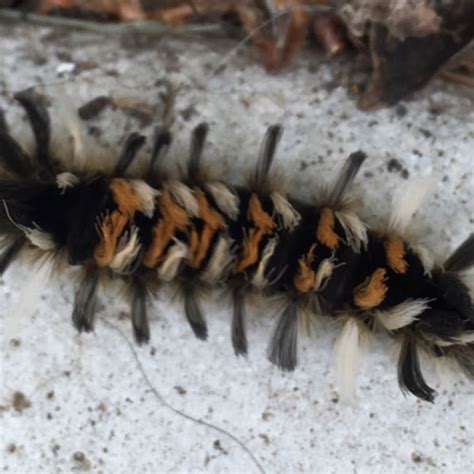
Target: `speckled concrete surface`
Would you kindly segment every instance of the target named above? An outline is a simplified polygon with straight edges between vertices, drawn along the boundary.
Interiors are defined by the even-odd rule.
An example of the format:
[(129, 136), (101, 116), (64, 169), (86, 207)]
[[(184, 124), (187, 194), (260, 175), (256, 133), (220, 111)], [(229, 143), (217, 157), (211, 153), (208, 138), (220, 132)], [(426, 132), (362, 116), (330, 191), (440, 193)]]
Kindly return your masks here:
[[(10, 92), (41, 85), (52, 98), (67, 97), (71, 110), (102, 94), (143, 101), (158, 115), (163, 111), (164, 78), (177, 90), (172, 157), (182, 157), (187, 149), (190, 129), (200, 121), (208, 121), (212, 127), (205, 159), (228, 178), (241, 183), (255, 157), (266, 126), (279, 121), (286, 127), (277, 158), (280, 169), (291, 178), (290, 188), (308, 198), (330, 179), (349, 153), (362, 147), (370, 156), (355, 186), (364, 199), (364, 216), (373, 226), (382, 221), (394, 193), (409, 180), (432, 173), (439, 183), (433, 197), (416, 216), (435, 255), (444, 256), (474, 229), (474, 92), (435, 81), (431, 86), (397, 108), (366, 114), (357, 110), (345, 87), (356, 75), (344, 60), (330, 62), (314, 53), (300, 58), (290, 69), (272, 77), (264, 73), (247, 47), (230, 56), (231, 42), (208, 39), (118, 37), (2, 24), (0, 28), (0, 101), (17, 135), (23, 127), (20, 111), (8, 99)], [(195, 340), (185, 322), (180, 303), (167, 294), (158, 296), (152, 309), (152, 344), (135, 350), (148, 378), (165, 401), (174, 408), (228, 431), (246, 445), (266, 472), (376, 473), (425, 472), (467, 473), (473, 471), (473, 386), (458, 376), (427, 374), (439, 393), (433, 406), (402, 395), (397, 386), (393, 347), (387, 339), (373, 341), (361, 367), (357, 406), (347, 406), (338, 401), (331, 351), (337, 328), (326, 321), (300, 343), (300, 365), (294, 373), (282, 374), (268, 363), (265, 353), (273, 316), (267, 302), (255, 302), (249, 324), (250, 352), (248, 359), (235, 359), (230, 342), (229, 302), (218, 293), (210, 294), (205, 306), (211, 334), (207, 344)], [(70, 325), (74, 275), (66, 272), (48, 285), (35, 305), (13, 324), (15, 334), (7, 333), (6, 319), (19, 304), (20, 292), (32, 268), (25, 263), (13, 266), (0, 282), (0, 305), (2, 337), (1, 442), (1, 470), (13, 473), (60, 473), (80, 471), (112, 473), (197, 472), (258, 472), (258, 467), (245, 450), (226, 434), (183, 418), (159, 400), (144, 379), (128, 344), (116, 330), (99, 320), (94, 334), (78, 336)], [(84, 123), (84, 141), (113, 149), (123, 135), (144, 125), (124, 110), (106, 110), (99, 118)], [(100, 314), (131, 339), (127, 308), (114, 288), (105, 296)], [(55, 144), (63, 140), (64, 111), (53, 101)], [(142, 129), (151, 134), (151, 124)]]

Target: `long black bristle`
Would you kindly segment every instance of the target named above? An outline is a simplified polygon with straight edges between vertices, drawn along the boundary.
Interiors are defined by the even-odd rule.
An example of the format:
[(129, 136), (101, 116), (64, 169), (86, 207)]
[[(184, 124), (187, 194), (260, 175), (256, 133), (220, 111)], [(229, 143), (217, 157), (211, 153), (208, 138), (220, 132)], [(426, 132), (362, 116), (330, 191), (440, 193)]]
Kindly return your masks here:
[(18, 237), (9, 244), (0, 255), (0, 276), (6, 271), (9, 266), (14, 260), (22, 248), (25, 243), (25, 237)]
[(260, 190), (265, 189), (267, 183), (267, 179), (275, 154), (277, 146), (282, 134), (282, 127), (279, 125), (273, 125), (268, 128), (263, 141), (256, 167), (252, 185), (255, 190)]
[(463, 319), (474, 321), (474, 305), (471, 296), (469, 287), (461, 280), (458, 274), (451, 272), (444, 272), (437, 275), (436, 282), (440, 290), (440, 295), (449, 308), (453, 309), (463, 317)]
[(96, 295), (99, 278), (99, 271), (96, 267), (91, 267), (86, 270), (79, 288), (76, 294), (72, 316), (72, 320), (74, 325), (78, 331), (83, 332), (81, 331), (89, 332), (93, 330), (95, 315), (97, 304), (97, 295)]
[(285, 308), (280, 317), (270, 343), (269, 356), (269, 360), (283, 370), (288, 371), (293, 371), (297, 364), (297, 355), (298, 311), (296, 302), (289, 302)]
[(194, 181), (199, 178), (200, 163), (204, 146), (205, 141), (208, 133), (209, 128), (207, 123), (201, 123), (193, 130), (190, 149), (190, 154), (188, 162), (187, 171), (189, 180)]
[(145, 144), (146, 140), (144, 136), (137, 133), (133, 131), (127, 138), (123, 146), (121, 154), (115, 168), (115, 176), (122, 176), (134, 160), (135, 159), (140, 148)]
[(53, 166), (49, 152), (50, 138), (51, 133), (50, 128), (50, 117), (48, 112), (41, 100), (32, 92), (28, 90), (14, 94), (14, 98), (19, 101), (22, 106), (25, 110), (34, 134), (37, 148), (37, 160), (44, 171), (50, 175), (54, 175)]
[(470, 380), (474, 381), (474, 343), (469, 343), (471, 344), (453, 346), (449, 348), (449, 352), (455, 359), (461, 368), (464, 373)]
[(28, 156), (16, 141), (11, 136), (0, 129), (0, 165), (3, 165), (7, 170), (16, 175), (23, 178), (28, 177), (31, 173), (32, 170), (30, 161)]
[(460, 272), (468, 269), (474, 266), (474, 234), (471, 234), (453, 253), (444, 263), (444, 267), (446, 271), (455, 272)]
[(163, 158), (165, 154), (167, 149), (170, 145), (172, 141), (172, 137), (170, 131), (165, 127), (158, 127), (155, 132), (155, 135), (151, 157), (148, 170), (148, 178), (153, 180), (159, 176)]
[(247, 355), (248, 349), (245, 327), (245, 299), (243, 290), (240, 288), (235, 288), (233, 292), (233, 305), (232, 328), (232, 344), (236, 355)]
[(398, 380), (400, 388), (404, 393), (409, 392), (426, 401), (433, 403), (436, 393), (426, 382), (421, 371), (419, 358), (416, 344), (411, 336), (407, 336), (403, 341), (398, 364)]
[(202, 340), (206, 340), (208, 336), (208, 332), (207, 325), (204, 319), (200, 308), (193, 290), (192, 288), (186, 288), (184, 292), (185, 306), (185, 313), (188, 321), (194, 333), (197, 338)]
[(131, 309), (133, 330), (135, 339), (138, 344), (148, 343), (150, 338), (150, 332), (147, 314), (147, 293), (144, 284), (136, 279), (132, 283), (132, 300)]
[(348, 158), (340, 171), (331, 193), (329, 197), (328, 204), (329, 207), (337, 207), (342, 201), (347, 192), (349, 191), (354, 180), (360, 168), (367, 157), (365, 153), (361, 151), (358, 151), (351, 154)]
[(0, 108), (0, 132), (8, 133), (8, 127), (4, 112), (2, 108)]

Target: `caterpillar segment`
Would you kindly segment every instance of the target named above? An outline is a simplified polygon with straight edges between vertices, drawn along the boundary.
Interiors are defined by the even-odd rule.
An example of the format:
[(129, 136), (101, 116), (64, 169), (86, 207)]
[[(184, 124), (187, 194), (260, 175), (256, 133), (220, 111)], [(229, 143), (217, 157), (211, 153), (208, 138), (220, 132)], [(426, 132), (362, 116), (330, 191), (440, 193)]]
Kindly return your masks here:
[(427, 258), (403, 236), (423, 192), (416, 190), (417, 199), (402, 198), (385, 230), (369, 230), (348, 203), (353, 181), (367, 156), (360, 150), (350, 155), (321, 203), (305, 203), (282, 194), (272, 185), (271, 169), (282, 130), (278, 125), (268, 128), (251, 180), (246, 188), (206, 179), (201, 165), (208, 125), (200, 123), (193, 132), (185, 177), (180, 182), (167, 177), (162, 165), (172, 138), (168, 129), (156, 128), (149, 165), (141, 176), (129, 176), (130, 166), (147, 139), (136, 132), (128, 137), (110, 175), (91, 170), (68, 170), (50, 157), (50, 120), (46, 109), (31, 92), (16, 95), (32, 126), (37, 151), (31, 158), (10, 134), (2, 112), (0, 124), (0, 234), (3, 244), (0, 260), (0, 275), (28, 247), (66, 259), (69, 264), (82, 268), (83, 275), (77, 289), (71, 318), (78, 331), (93, 330), (100, 282), (108, 277), (122, 277), (129, 289), (133, 332), (137, 343), (145, 343), (151, 338), (147, 310), (153, 287), (177, 281), (183, 294), (185, 315), (195, 336), (205, 341), (209, 332), (199, 301), (200, 290), (225, 285), (230, 288), (233, 302), (231, 340), (236, 355), (247, 355), (248, 345), (245, 329), (246, 296), (250, 290), (270, 296), (281, 296), (284, 303), (270, 339), (268, 359), (282, 369), (292, 371), (297, 365), (299, 320), (324, 315), (344, 321), (336, 346), (336, 362), (340, 384), (349, 393), (353, 388), (359, 349), (364, 334), (384, 330), (399, 342), (398, 380), (402, 390), (432, 402), (436, 393), (424, 379), (418, 354), (422, 351), (434, 357), (455, 359), (468, 376), (474, 378), (474, 305), (463, 275), (474, 266), (474, 233), (443, 264), (427, 266)]

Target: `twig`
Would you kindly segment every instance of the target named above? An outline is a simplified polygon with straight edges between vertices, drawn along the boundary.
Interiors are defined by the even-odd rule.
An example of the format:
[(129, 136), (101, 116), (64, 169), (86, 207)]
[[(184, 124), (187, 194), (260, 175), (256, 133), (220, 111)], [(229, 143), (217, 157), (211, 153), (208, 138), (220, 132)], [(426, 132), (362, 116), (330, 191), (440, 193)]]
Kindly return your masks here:
[(222, 31), (222, 28), (217, 24), (188, 24), (181, 27), (174, 28), (157, 21), (141, 21), (125, 23), (108, 23), (68, 18), (58, 16), (42, 15), (21, 12), (10, 9), (0, 9), (0, 19), (13, 20), (21, 22), (31, 23), (48, 26), (57, 26), (85, 30), (95, 32), (101, 32), (109, 34), (120, 34), (130, 32), (136, 32), (153, 34), (162, 33), (174, 33), (178, 32), (191, 33), (205, 33)]
[(440, 77), (444, 79), (455, 83), (474, 88), (474, 78), (464, 74), (461, 74), (447, 71), (443, 71), (440, 73)]

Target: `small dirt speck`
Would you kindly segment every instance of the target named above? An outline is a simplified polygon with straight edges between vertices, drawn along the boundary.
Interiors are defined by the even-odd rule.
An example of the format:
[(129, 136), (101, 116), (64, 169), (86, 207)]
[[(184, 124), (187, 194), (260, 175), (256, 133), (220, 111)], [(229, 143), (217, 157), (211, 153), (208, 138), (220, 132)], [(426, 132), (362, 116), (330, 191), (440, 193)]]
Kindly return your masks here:
[(405, 168), (403, 166), (396, 158), (391, 158), (387, 164), (387, 170), (392, 173), (395, 172), (399, 172), (403, 179), (408, 179), (409, 175), (409, 171)]
[(398, 105), (395, 111), (398, 117), (404, 117), (407, 113), (408, 112), (406, 107), (402, 105)]
[(84, 471), (88, 471), (91, 469), (92, 465), (90, 461), (87, 458), (84, 453), (83, 453), (79, 451), (73, 454), (72, 458), (75, 464), (75, 468), (78, 470)]
[(419, 129), (420, 133), (427, 138), (431, 138), (433, 136), (431, 132), (429, 130), (422, 128)]
[(416, 451), (415, 451), (411, 453), (411, 459), (414, 463), (418, 463), (422, 462), (423, 458), (420, 452)]
[(16, 452), (17, 448), (16, 444), (14, 443), (9, 443), (6, 449), (8, 453), (12, 454)]
[(228, 451), (224, 448), (222, 446), (220, 440), (215, 440), (213, 444), (214, 449), (215, 449), (225, 455), (229, 454), (228, 453)]
[(110, 70), (106, 70), (105, 73), (107, 76), (114, 77), (119, 77), (119, 72), (117, 70), (113, 69), (108, 69)]
[(432, 100), (430, 100), (429, 111), (430, 113), (434, 115), (438, 115), (442, 113), (445, 108), (442, 103)]
[(21, 340), (16, 338), (14, 338), (10, 340), (10, 345), (13, 347), (19, 347), (21, 344)]
[(74, 61), (73, 57), (70, 52), (61, 50), (57, 50), (59, 51), (56, 51), (56, 56), (59, 61), (64, 62), (74, 62)]
[(25, 410), (30, 408), (31, 406), (31, 401), (21, 392), (17, 391), (13, 394), (12, 401), (12, 406), (14, 410), (20, 413), (21, 413)]
[(174, 388), (180, 396), (181, 395), (186, 395), (187, 393), (186, 389), (182, 388), (184, 387), (179, 386), (175, 386)]
[(195, 107), (192, 104), (190, 105), (180, 112), (181, 117), (186, 121), (188, 121), (194, 116), (197, 114)]
[(305, 171), (309, 165), (308, 164), (306, 161), (303, 160), (300, 162), (299, 171)]
[(93, 137), (98, 138), (100, 138), (102, 134), (102, 130), (100, 127), (94, 126), (89, 126), (87, 129), (88, 134)]
[(96, 69), (98, 67), (98, 63), (94, 61), (89, 60), (86, 60), (82, 61), (74, 61), (76, 66), (74, 72), (75, 75), (78, 75), (83, 72)]
[(387, 170), (390, 172), (400, 172), (403, 168), (403, 167), (399, 161), (397, 159), (393, 158), (389, 160), (389, 161), (387, 164)]

